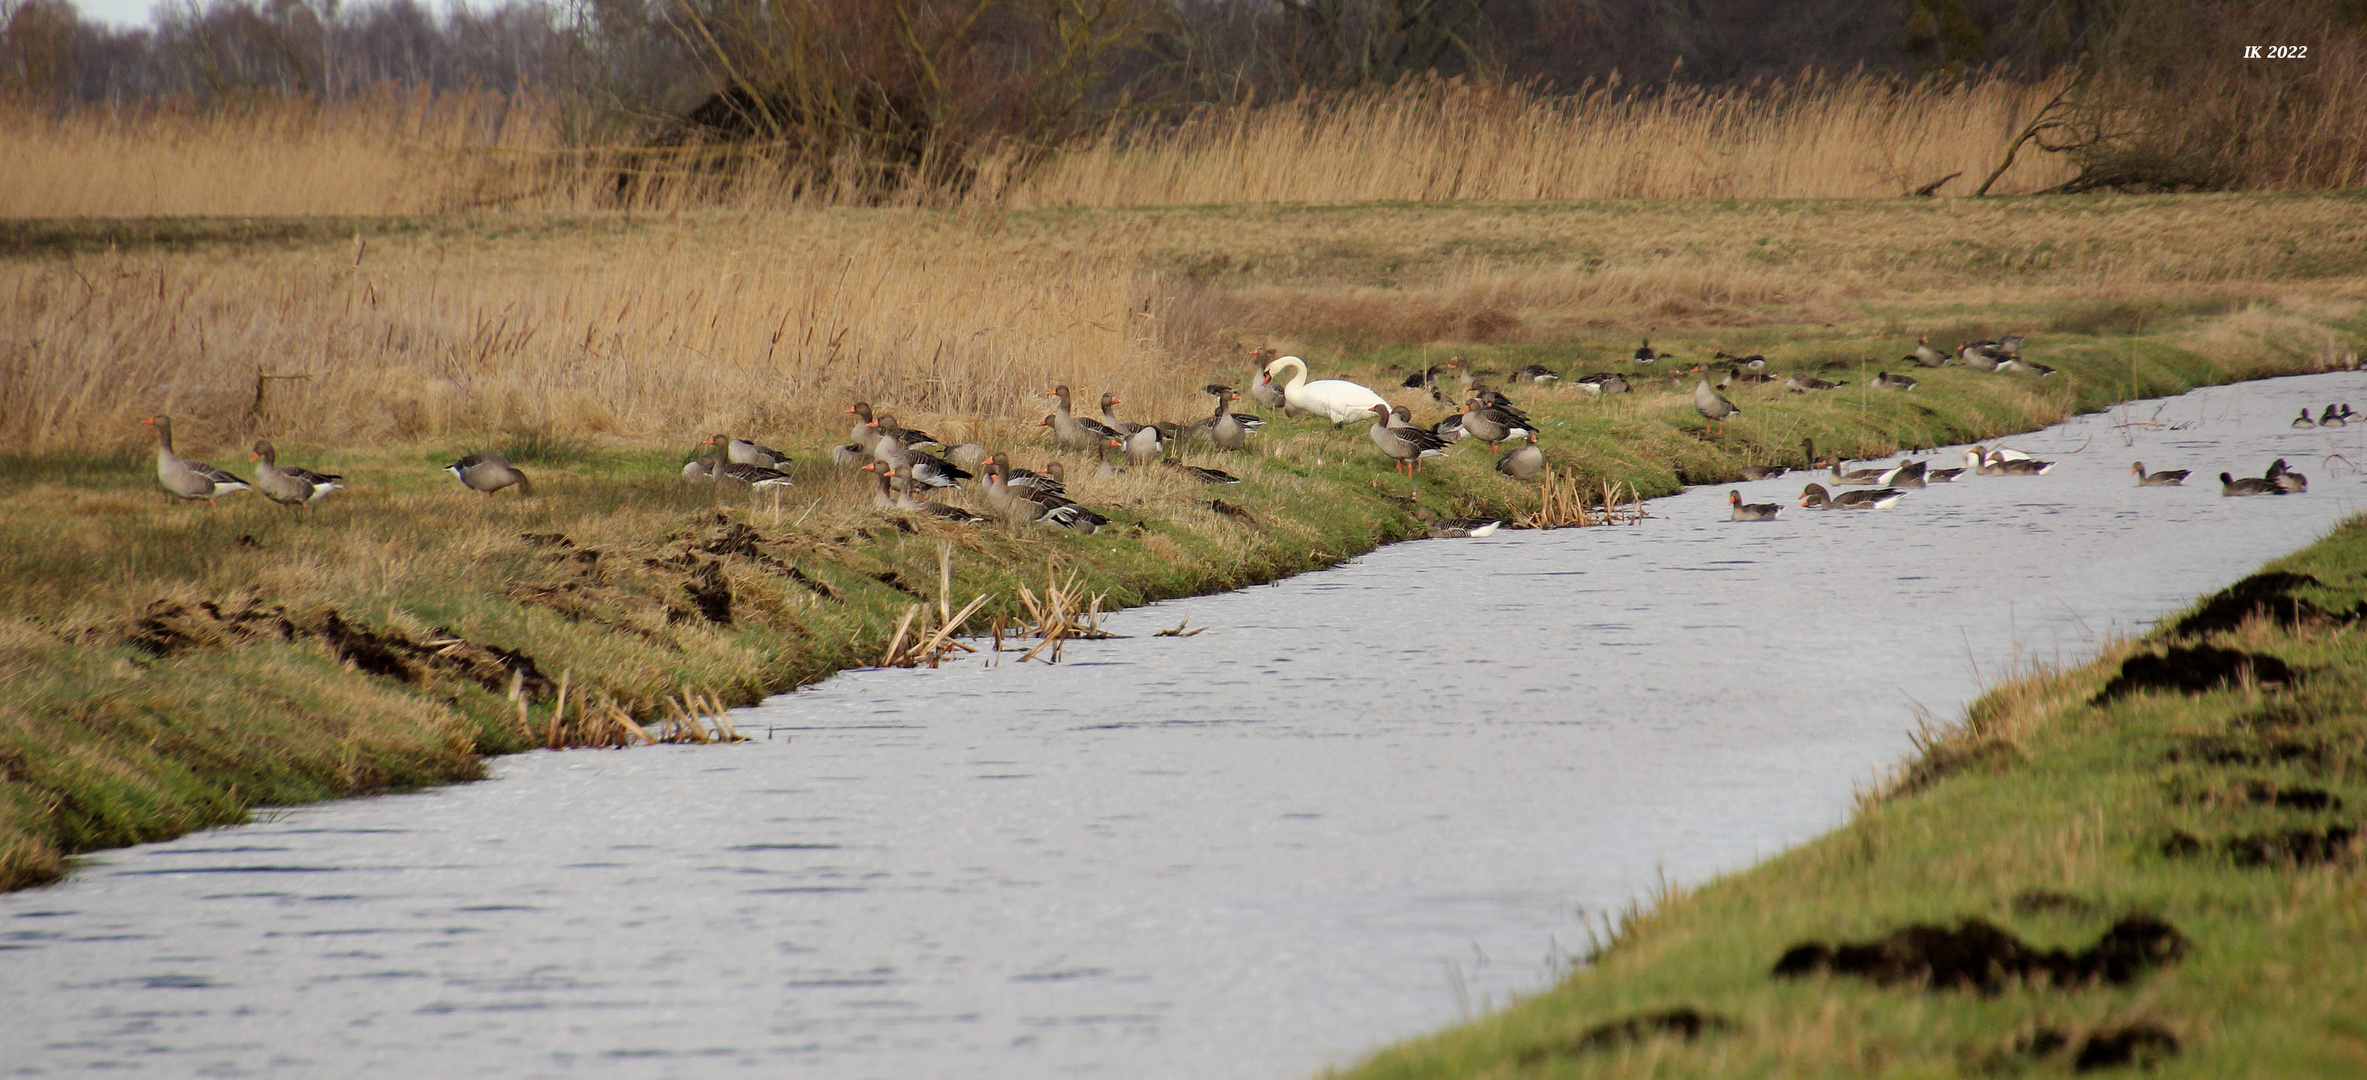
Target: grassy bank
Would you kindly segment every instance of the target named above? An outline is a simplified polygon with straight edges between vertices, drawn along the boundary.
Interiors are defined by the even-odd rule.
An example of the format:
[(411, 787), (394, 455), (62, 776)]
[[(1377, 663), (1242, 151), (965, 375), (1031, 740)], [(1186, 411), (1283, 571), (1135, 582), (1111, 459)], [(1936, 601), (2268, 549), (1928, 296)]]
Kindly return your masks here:
[[(1840, 830), (1758, 867), (1658, 901), (1560, 986), (1475, 1023), (1385, 1051), (1345, 1075), (1356, 1078), (1674, 1076), (2014, 1076), (2145, 1066), (2162, 1076), (2355, 1077), (2367, 1064), (2367, 885), (2358, 830), (2367, 802), (2367, 636), (2367, 519), (2354, 519), (2320, 542), (2211, 597), (2146, 640), (2117, 644), (2084, 668), (2030, 673), (1989, 692)], [(1878, 944), (1877, 950), (1817, 957), (1814, 947)]]
[[(1979, 205), (1673, 204), (1047, 212), (977, 226), (893, 211), (773, 219), (605, 220), (582, 229), (475, 218), (406, 221), (354, 240), (300, 229), (174, 227), (148, 247), (98, 253), (74, 226), (49, 227), (0, 265), (0, 399), (17, 453), (0, 469), (0, 885), (49, 880), (73, 853), (240, 819), (248, 807), (472, 777), (482, 756), (539, 744), (559, 694), (651, 722), (685, 689), (741, 704), (879, 656), (908, 609), (937, 603), (939, 542), (954, 544), (951, 605), (988, 596), (969, 628), (1012, 623), (1057, 580), (1110, 607), (1273, 580), (1418, 534), (1417, 506), (1452, 515), (1534, 513), (1542, 493), (1499, 477), (1483, 447), (1464, 446), (1411, 481), (1395, 476), (1360, 430), (1278, 418), (1244, 455), (1188, 454), (1245, 480), (1210, 488), (1164, 468), (1077, 479), (1071, 493), (1117, 523), (1094, 538), (914, 521), (875, 510), (859, 480), (828, 461), (857, 396), (948, 438), (1011, 448), (1024, 466), (1054, 457), (1035, 423), (1051, 383), (1122, 390), (1130, 419), (1205, 416), (1204, 382), (1246, 382), (1238, 341), (1270, 340), (1435, 418), (1445, 411), (1399, 378), (1454, 353), (1497, 373), (1537, 361), (1572, 374), (1619, 367), (1641, 333), (1683, 359), (1763, 351), (1774, 370), (1846, 381), (1831, 393), (1733, 390), (1747, 414), (1710, 439), (1681, 380), (1640, 379), (1635, 393), (1596, 400), (1569, 386), (1508, 389), (1543, 424), (1545, 449), (1570, 491), (1654, 496), (1767, 462), (1799, 464), (1801, 438), (1854, 458), (2026, 430), (2127, 398), (2325, 366), (2359, 345), (2359, 263), (2343, 239), (2349, 197), (2259, 196)], [(247, 443), (270, 436), (286, 462), (347, 476), (351, 490), (302, 515), (241, 495), (213, 509), (159, 492), (138, 416), (171, 412), (184, 454), (243, 469)], [(1869, 390), (1870, 374), (1925, 333), (1938, 342), (2013, 331), (2032, 334), (2027, 355), (2063, 370), (2052, 379), (1934, 370), (1911, 396)], [(724, 429), (792, 450), (798, 487), (775, 509), (676, 478), (696, 440)], [(438, 470), (462, 452), (502, 451), (535, 477), (534, 499), (468, 494)], [(1902, 240), (1979, 255), (1898, 260)], [(2133, 223), (2146, 225), (2172, 258), (2126, 248)], [(1780, 237), (1733, 256), (1722, 237)]]

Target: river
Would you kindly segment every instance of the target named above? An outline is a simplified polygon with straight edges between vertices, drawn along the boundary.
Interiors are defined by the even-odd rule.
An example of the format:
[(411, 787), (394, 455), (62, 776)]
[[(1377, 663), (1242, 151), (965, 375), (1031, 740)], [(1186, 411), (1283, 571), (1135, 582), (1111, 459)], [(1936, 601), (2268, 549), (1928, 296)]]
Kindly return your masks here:
[[(2367, 394), (2359, 375), (2252, 382), (2083, 418), (2006, 443), (2061, 463), (2044, 478), (1974, 477), (1916, 492), (1887, 512), (1800, 510), (1801, 476), (1739, 485), (1747, 500), (1788, 504), (1771, 524), (1726, 521), (1725, 485), (1656, 501), (1645, 524), (1404, 544), (1271, 586), (1121, 612), (1105, 623), (1125, 639), (1071, 644), (1061, 665), (965, 662), (936, 671), (855, 671), (735, 714), (749, 745), (524, 754), (495, 761), (489, 782), (265, 812), (254, 823), (92, 856), (63, 884), (0, 898), (0, 1075), (347, 1076), (1297, 1077), (1548, 985), (1619, 910), (1659, 889), (1738, 869), (1842, 823), (1855, 792), (1907, 755), (1917, 707), (1945, 719), (2017, 663), (2069, 663), (2318, 536), (2359, 507), (2366, 429), (2291, 431), (2295, 409)], [(2312, 477), (2306, 496), (2223, 499), (2216, 473), (2256, 474), (2280, 454)], [(2183, 488), (2137, 488), (2127, 470), (2132, 459), (2198, 474)], [(1151, 637), (1187, 618), (1197, 637)]]

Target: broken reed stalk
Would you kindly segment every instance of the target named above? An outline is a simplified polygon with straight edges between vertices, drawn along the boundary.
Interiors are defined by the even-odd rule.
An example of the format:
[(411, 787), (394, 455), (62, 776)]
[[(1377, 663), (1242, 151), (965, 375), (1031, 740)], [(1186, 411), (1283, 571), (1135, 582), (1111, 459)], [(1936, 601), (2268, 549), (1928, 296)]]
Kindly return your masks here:
[(1540, 502), (1536, 511), (1521, 518), (1519, 524), (1528, 528), (1545, 529), (1592, 526), (1597, 522), (1588, 514), (1585, 499), (1580, 495), (1576, 478), (1561, 475), (1549, 467), (1543, 475), (1539, 486)]
[(561, 727), (566, 708), (572, 671), (568, 668), (562, 675), (554, 708), (548, 723), (546, 745), (548, 749), (557, 750), (564, 748)]

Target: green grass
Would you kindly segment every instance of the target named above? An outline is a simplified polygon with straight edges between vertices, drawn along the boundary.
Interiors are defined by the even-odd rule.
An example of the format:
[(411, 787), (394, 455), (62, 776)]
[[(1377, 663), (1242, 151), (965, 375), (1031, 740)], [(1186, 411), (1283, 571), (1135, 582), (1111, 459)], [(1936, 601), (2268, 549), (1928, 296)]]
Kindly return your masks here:
[[(1343, 1075), (1360, 1080), (1451, 1077), (1994, 1076), (2069, 1074), (2091, 1035), (2142, 1023), (2172, 1033), (2182, 1050), (2154, 1067), (2161, 1077), (2338, 1077), (2367, 1073), (2367, 883), (2356, 838), (2332, 862), (2249, 865), (2230, 854), (2230, 842), (2297, 830), (2358, 829), (2367, 812), (2367, 635), (2350, 619), (2367, 595), (2367, 519), (2354, 519), (2317, 544), (2263, 569), (2314, 578), (2289, 593), (2336, 615), (2282, 627), (2256, 615), (2231, 629), (2122, 644), (2082, 669), (2033, 673), (1993, 689), (1894, 786), (1836, 832), (1740, 874), (1714, 881), (1633, 915), (1612, 942), (1558, 987), (1479, 1021), (1387, 1050)], [(1798, 942), (1872, 941), (1908, 924), (1985, 919), (2039, 946), (2081, 950), (2119, 919), (2140, 912), (2164, 919), (2192, 941), (2189, 954), (2125, 986), (2060, 989), (2015, 983), (1994, 994), (1875, 983), (1847, 976), (1772, 977), (1775, 961)], [(2092, 704), (2127, 658), (2198, 643), (2276, 657), (2305, 673), (2297, 689), (2251, 682), (2193, 695), (2155, 689)], [(1580, 1041), (1607, 1023), (1682, 1007), (1717, 1016), (1732, 1027), (1699, 1035)], [(2062, 1036), (2062, 1048), (2040, 1054), (2046, 1031)]]

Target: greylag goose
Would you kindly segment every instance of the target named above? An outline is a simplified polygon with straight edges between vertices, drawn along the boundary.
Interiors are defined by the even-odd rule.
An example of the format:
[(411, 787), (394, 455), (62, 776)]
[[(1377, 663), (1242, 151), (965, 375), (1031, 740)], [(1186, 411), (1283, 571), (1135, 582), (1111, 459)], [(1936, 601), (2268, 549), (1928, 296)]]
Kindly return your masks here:
[(891, 487), (891, 477), (894, 472), (893, 467), (883, 462), (873, 461), (862, 466), (861, 471), (873, 474), (873, 502), (875, 506), (884, 509), (892, 509), (897, 505), (897, 499)]
[(2347, 418), (2337, 411), (2337, 407), (2330, 403), (2323, 411), (2317, 422), (2319, 427), (2343, 427), (2347, 425)]
[(1129, 437), (1141, 430), (1144, 425), (1120, 420), (1115, 416), (1114, 407), (1123, 401), (1114, 391), (1106, 390), (1099, 400), (1101, 412), (1100, 420), (1103, 426), (1122, 437)]
[(2304, 493), (2307, 489), (2307, 481), (2305, 475), (2288, 470), (2285, 459), (2279, 458), (2274, 461), (2264, 475), (2265, 479), (2276, 485), (2285, 493)]
[(1525, 436), (1532, 429), (1513, 413), (1496, 406), (1484, 405), (1475, 398), (1466, 403), (1461, 420), (1461, 428), (1465, 434), (1489, 442), (1491, 454), (1499, 449), (1500, 443)]
[(2001, 336), (1995, 344), (1994, 348), (1996, 352), (2004, 356), (2019, 359), (2021, 346), (2024, 340), (2023, 336), (2010, 334)]
[(1370, 409), (1375, 404), (1387, 404), (1383, 398), (1370, 388), (1346, 380), (1330, 379), (1307, 382), (1307, 363), (1296, 356), (1285, 356), (1268, 363), (1261, 377), (1270, 384), (1286, 371), (1292, 373), (1281, 389), (1284, 399), (1291, 408), (1325, 417), (1337, 428), (1352, 420), (1376, 418)]
[(1121, 439), (1117, 433), (1096, 420), (1078, 417), (1073, 414), (1070, 388), (1063, 383), (1045, 395), (1057, 399), (1056, 411), (1049, 419), (1056, 441), (1065, 446), (1077, 449), (1102, 449)]
[(1515, 371), (1512, 377), (1533, 384), (1543, 384), (1557, 381), (1561, 378), (1557, 373), (1541, 364), (1532, 363)]
[(2299, 416), (2289, 425), (2295, 429), (2313, 429), (2318, 425), (2312, 418), (2310, 410), (2305, 406), (2300, 409)]
[(218, 497), (252, 489), (250, 484), (227, 471), (206, 463), (182, 458), (174, 451), (170, 417), (160, 415), (143, 419), (142, 424), (154, 427), (158, 438), (157, 469), (160, 481), (169, 493), (186, 500), (205, 499), (213, 506)]
[(1998, 360), (1995, 370), (2000, 373), (2019, 372), (2028, 372), (2043, 377), (2055, 374), (2057, 370), (2047, 365), (2013, 356), (2007, 356)]
[(886, 472), (897, 487), (897, 496), (893, 503), (896, 509), (958, 523), (977, 523), (988, 519), (966, 509), (926, 499), (918, 495), (911, 479), (900, 474), (891, 465)]
[(1627, 393), (1631, 388), (1630, 382), (1622, 375), (1610, 372), (1596, 372), (1581, 377), (1573, 383), (1581, 390), (1599, 396)]
[(1916, 349), (1909, 355), (1918, 364), (1924, 367), (1935, 368), (1944, 366), (1949, 358), (1946, 354), (1930, 346), (1928, 337), (1919, 337)]
[(268, 440), (258, 440), (253, 446), (250, 460), (257, 462), (257, 477), (255, 487), (270, 501), (283, 505), (300, 507), (316, 501), (335, 491), (343, 490), (340, 475), (321, 474), (297, 467), (280, 468), (276, 464), (276, 450)]
[(860, 444), (851, 443), (834, 446), (831, 452), (832, 462), (844, 468), (855, 469), (864, 464), (868, 455), (867, 446)]
[(1828, 460), (1830, 479), (1837, 485), (1876, 485), (1889, 470), (1871, 469), (1843, 470), (1842, 461), (1837, 455), (1831, 455)]
[(1781, 477), (1790, 471), (1788, 467), (1780, 465), (1744, 465), (1738, 470), (1741, 478), (1747, 480), (1761, 480)]
[(1798, 393), (1813, 391), (1827, 391), (1838, 388), (1842, 383), (1807, 376), (1793, 375), (1786, 378), (1784, 384), (1788, 390)]
[(768, 468), (777, 468), (788, 461), (787, 455), (767, 446), (748, 440), (735, 437), (728, 437), (725, 449), (726, 460), (731, 463), (756, 465)]
[(1742, 415), (1742, 411), (1729, 400), (1715, 391), (1704, 376), (1699, 379), (1693, 391), (1693, 405), (1706, 421), (1715, 421), (1718, 425), (1719, 433), (1722, 434), (1726, 421), (1731, 417)]
[(910, 448), (898, 435), (884, 434), (873, 444), (873, 455), (879, 460), (894, 467), (905, 476), (934, 488), (959, 487), (961, 480), (970, 478), (972, 474), (932, 455)]
[(950, 447), (943, 456), (948, 462), (965, 470), (976, 470), (982, 462), (988, 451), (983, 445), (973, 443), (964, 443)]
[(532, 485), (526, 476), (501, 455), (489, 454), (467, 454), (445, 468), (469, 489), (490, 495), (504, 488), (515, 486), (521, 498), (532, 494)]
[(1375, 422), (1367, 432), (1372, 442), (1388, 457), (1393, 460), (1393, 468), (1409, 477), (1413, 476), (1420, 459), (1445, 456), (1443, 445), (1434, 434), (1410, 425), (1402, 427), (1395, 426), (1392, 408), (1386, 404), (1375, 404), (1368, 410), (1375, 415)]
[(2030, 476), (2041, 475), (2052, 469), (2055, 463), (2028, 457), (2006, 457), (2003, 451), (1990, 452), (1978, 445), (1966, 451), (1966, 465), (1978, 475), (1991, 476)]
[(1876, 387), (1904, 392), (1913, 391), (1920, 382), (1916, 379), (1902, 375), (1893, 375), (1885, 371), (1881, 371), (1873, 382)]
[(1463, 418), (1461, 412), (1455, 412), (1432, 425), (1429, 429), (1443, 444), (1451, 444), (1460, 440), (1467, 434), (1462, 426)]
[(2268, 494), (2279, 495), (2286, 494), (2285, 490), (2273, 481), (2260, 478), (2235, 478), (2223, 471), (2220, 475), (2223, 496), (2246, 496)]
[(1718, 384), (1721, 390), (1732, 384), (1748, 386), (1773, 384), (1776, 380), (1776, 376), (1762, 372), (1742, 371), (1738, 370), (1728, 373)]
[(1228, 411), (1230, 403), (1239, 399), (1240, 395), (1228, 387), (1212, 386), (1206, 389), (1217, 399), (1215, 409), (1206, 426), (1211, 441), (1219, 451), (1232, 452), (1244, 449), (1251, 428), (1241, 422), (1238, 416)]
[(1105, 517), (1056, 495), (1009, 487), (1000, 464), (990, 463), (987, 481), (991, 502), (996, 503), (1005, 516), (1016, 523), (1042, 523), (1089, 535), (1108, 523)]
[(1261, 347), (1252, 350), (1250, 356), (1251, 374), (1249, 394), (1252, 401), (1262, 407), (1289, 409), (1281, 387), (1265, 377), (1267, 364), (1279, 356), (1277, 350)]
[(1926, 469), (1924, 477), (1927, 483), (1951, 483), (1967, 470), (1962, 467), (1950, 469)]
[(1765, 521), (1776, 520), (1781, 508), (1779, 504), (1770, 503), (1760, 504), (1747, 504), (1743, 502), (1738, 490), (1729, 490), (1730, 521)]
[(1420, 508), (1415, 513), (1415, 518), (1425, 524), (1428, 537), (1435, 539), (1487, 537), (1496, 532), (1502, 524), (1501, 519), (1481, 518), (1442, 518), (1427, 508)]
[(1877, 486), (1887, 488), (1922, 489), (1926, 487), (1927, 463), (1910, 460), (1881, 473), (1876, 482)]
[(1652, 348), (1647, 337), (1643, 339), (1640, 345), (1634, 352), (1631, 358), (1634, 364), (1640, 367), (1650, 366), (1665, 355)]
[(685, 463), (682, 467), (680, 474), (683, 481), (705, 481), (713, 479), (712, 472), (713, 460), (708, 456), (703, 456)]
[(1812, 483), (1805, 487), (1802, 497), (1802, 506), (1817, 509), (1885, 509), (1895, 505), (1907, 493), (1898, 489), (1882, 488), (1847, 492), (1835, 498), (1821, 485)]
[[(744, 485), (750, 488), (777, 492), (781, 489), (794, 486), (794, 481), (785, 473), (773, 467), (748, 463), (726, 461), (719, 464), (710, 463), (711, 477), (720, 483), (727, 481)], [(708, 445), (716, 447), (720, 453), (730, 443), (730, 437), (717, 433), (708, 440)]]
[(1218, 469), (1196, 466), (1177, 461), (1167, 461), (1165, 464), (1203, 483), (1230, 484), (1237, 484), (1241, 482), (1241, 478)]
[(1504, 454), (1498, 461), (1496, 467), (1498, 472), (1513, 479), (1524, 481), (1532, 479), (1542, 473), (1546, 466), (1545, 456), (1536, 441), (1537, 437), (1533, 431), (1527, 435), (1526, 445)]
[(1960, 345), (1957, 355), (1960, 360), (1974, 369), (1984, 371), (1996, 371), (1999, 357), (1988, 349), (1988, 343), (1976, 342), (1965, 342)]
[(2137, 476), (2139, 486), (2180, 486), (2190, 473), (2190, 470), (2168, 470), (2152, 473), (2147, 472), (2142, 462), (2137, 462), (2132, 465), (2131, 472)]

